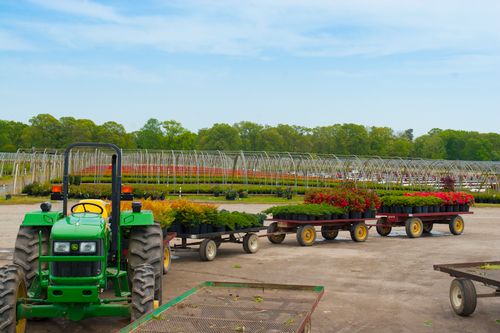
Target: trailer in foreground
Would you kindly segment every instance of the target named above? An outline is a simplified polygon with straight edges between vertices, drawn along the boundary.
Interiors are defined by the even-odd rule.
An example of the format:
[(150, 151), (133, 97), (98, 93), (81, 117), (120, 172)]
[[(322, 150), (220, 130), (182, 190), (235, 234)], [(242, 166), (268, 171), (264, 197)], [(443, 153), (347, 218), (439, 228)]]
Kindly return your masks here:
[(422, 234), (430, 234), (434, 224), (448, 224), (452, 234), (459, 235), (463, 233), (465, 225), (464, 218), (460, 215), (473, 214), (473, 212), (438, 212), (434, 213), (415, 213), (411, 214), (403, 213), (381, 213), (376, 215), (379, 217), (376, 224), (368, 226), (375, 226), (378, 234), (382, 236), (388, 236), (391, 232), (393, 227), (405, 227), (407, 236), (410, 238), (417, 238), (422, 236)]
[(323, 238), (327, 240), (334, 240), (338, 235), (341, 230), (349, 231), (353, 241), (358, 242), (364, 242), (368, 237), (368, 228), (365, 222), (367, 220), (377, 220), (372, 218), (362, 218), (360, 219), (345, 219), (323, 220), (311, 220), (307, 221), (297, 220), (269, 219), (268, 221), (272, 221), (269, 225), (267, 231), (267, 236), (270, 242), (274, 244), (279, 244), (283, 242), (287, 234), (296, 234), (297, 242), (302, 246), (309, 246), (313, 245), (316, 239), (317, 227), (321, 227), (320, 231)]
[[(450, 286), (449, 296), (451, 305), (455, 313), (461, 316), (469, 316), (475, 311), (477, 303), (477, 298), (482, 297), (500, 297), (500, 261), (491, 261), (489, 262), (459, 263), (453, 264), (434, 265), (434, 270), (447, 273), (451, 276), (455, 277)], [(477, 294), (473, 281), (481, 283), (486, 286), (494, 289), (493, 293), (483, 294)]]
[(309, 286), (253, 283), (211, 282), (205, 282), (158, 308), (152, 313), (143, 317), (122, 329), (119, 333), (170, 332), (211, 333), (233, 333), (237, 332), (254, 333), (286, 332), (291, 333), (311, 333), (311, 316), (324, 292), (324, 288), (320, 286)]

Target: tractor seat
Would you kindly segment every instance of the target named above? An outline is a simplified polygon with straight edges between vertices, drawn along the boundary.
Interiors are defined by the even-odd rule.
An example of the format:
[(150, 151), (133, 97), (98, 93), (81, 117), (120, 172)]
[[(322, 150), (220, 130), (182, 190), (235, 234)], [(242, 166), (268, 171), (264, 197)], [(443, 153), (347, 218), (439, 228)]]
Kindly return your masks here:
[[(83, 199), (85, 200), (80, 200), (79, 203), (91, 203), (99, 206), (103, 208), (103, 213), (101, 214), (104, 219), (108, 219), (111, 214), (111, 207), (110, 203), (103, 200), (97, 199)], [(100, 213), (100, 211), (97, 207), (89, 205), (87, 205), (86, 208), (88, 212), (99, 213)], [(78, 213), (84, 213), (84, 208), (83, 206), (79, 206), (75, 208), (75, 212)]]

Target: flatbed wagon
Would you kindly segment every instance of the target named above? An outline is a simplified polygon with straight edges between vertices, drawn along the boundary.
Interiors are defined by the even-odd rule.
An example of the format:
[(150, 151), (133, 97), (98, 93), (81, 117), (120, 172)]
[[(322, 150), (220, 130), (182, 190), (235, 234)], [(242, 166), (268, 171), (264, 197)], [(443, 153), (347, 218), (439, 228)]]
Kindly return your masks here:
[(205, 282), (180, 296), (161, 306), (152, 313), (137, 320), (121, 330), (120, 333), (167, 332), (214, 333), (228, 332), (263, 333), (281, 332), (290, 333), (311, 333), (311, 316), (324, 292), (324, 288), (320, 286), (304, 286), (254, 283), (214, 282)]
[(422, 236), (422, 234), (430, 234), (434, 224), (448, 224), (450, 231), (453, 235), (459, 235), (463, 233), (465, 225), (464, 218), (460, 215), (473, 214), (473, 212), (446, 212), (424, 213), (383, 213), (377, 214), (378, 218), (377, 223), (368, 225), (371, 227), (375, 226), (378, 234), (382, 236), (388, 236), (391, 232), (393, 227), (405, 227), (406, 233), (409, 238), (417, 238)]
[[(317, 232), (320, 232), (323, 238), (327, 240), (334, 240), (338, 235), (340, 230), (349, 231), (353, 241), (358, 242), (365, 242), (368, 236), (368, 228), (365, 221), (370, 220), (377, 220), (374, 218), (360, 218), (358, 219), (344, 219), (322, 220), (311, 220), (305, 221), (299, 220), (267, 219), (270, 223), (267, 230), (267, 236), (270, 242), (274, 244), (279, 244), (283, 242), (287, 234), (296, 234), (297, 242), (302, 246), (310, 246), (314, 244)], [(320, 226), (320, 231), (315, 228)]]
[(181, 244), (175, 243), (169, 247), (171, 247), (173, 251), (193, 250), (193, 246), (197, 246), (201, 261), (213, 261), (217, 255), (218, 249), (222, 243), (233, 243), (242, 244), (243, 250), (247, 253), (256, 253), (259, 248), (257, 232), (264, 230), (267, 228), (262, 226), (228, 231), (201, 233), (192, 234), (190, 233), (178, 233), (175, 237), (181, 240)]
[[(433, 266), (435, 270), (443, 272), (455, 277), (450, 286), (449, 296), (451, 305), (455, 313), (461, 316), (468, 316), (475, 311), (477, 303), (477, 298), (488, 297), (500, 297), (500, 261), (490, 261), (488, 262), (483, 262), (463, 263), (436, 265)], [(483, 294), (477, 294), (473, 281), (477, 282), (494, 289), (493, 293)]]

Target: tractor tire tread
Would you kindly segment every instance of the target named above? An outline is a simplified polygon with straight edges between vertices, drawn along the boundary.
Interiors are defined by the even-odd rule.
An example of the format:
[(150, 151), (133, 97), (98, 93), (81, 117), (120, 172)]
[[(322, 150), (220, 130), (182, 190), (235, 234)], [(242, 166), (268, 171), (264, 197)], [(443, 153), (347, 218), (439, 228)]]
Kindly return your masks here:
[(16, 333), (16, 307), (18, 288), (25, 288), (24, 272), (22, 267), (14, 264), (10, 264), (0, 268), (0, 332), (12, 333)]
[(134, 321), (154, 309), (155, 289), (155, 275), (154, 267), (148, 264), (143, 264), (136, 267), (133, 274), (132, 280), (131, 313), (131, 320)]
[[(38, 234), (41, 229), (42, 233), (42, 255), (48, 255), (49, 251), (48, 239), (50, 229), (46, 227), (27, 227), (21, 226), (18, 233), (16, 240), (14, 254), (13, 263), (21, 267), (23, 271), (28, 289), (31, 284), (38, 271), (38, 260), (39, 256), (38, 241)], [(48, 264), (44, 263), (42, 265), (42, 269), (46, 269)]]

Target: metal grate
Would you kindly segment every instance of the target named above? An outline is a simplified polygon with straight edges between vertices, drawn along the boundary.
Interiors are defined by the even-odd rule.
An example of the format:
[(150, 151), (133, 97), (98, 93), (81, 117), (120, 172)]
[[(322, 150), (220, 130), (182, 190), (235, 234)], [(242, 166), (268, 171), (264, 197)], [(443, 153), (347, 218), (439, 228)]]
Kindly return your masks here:
[(302, 290), (271, 289), (263, 288), (242, 288), (210, 287), (206, 286), (194, 294), (137, 327), (132, 332), (150, 333), (157, 332), (188, 333), (202, 332), (207, 333), (239, 332), (250, 333), (300, 332), (299, 331), (305, 320), (309, 318), (312, 305), (317, 301), (317, 294)]

